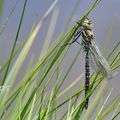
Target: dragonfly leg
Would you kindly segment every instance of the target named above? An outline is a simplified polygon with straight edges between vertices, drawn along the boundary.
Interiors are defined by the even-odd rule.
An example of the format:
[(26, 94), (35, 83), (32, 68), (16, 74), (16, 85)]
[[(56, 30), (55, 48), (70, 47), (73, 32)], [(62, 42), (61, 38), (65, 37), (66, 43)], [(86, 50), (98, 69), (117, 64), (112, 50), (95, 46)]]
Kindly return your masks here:
[(77, 31), (73, 37), (74, 37), (72, 42), (71, 42), (65, 45), (70, 45), (76, 42), (79, 44), (81, 44), (77, 41), (78, 39), (81, 35), (82, 34), (82, 30), (81, 29)]
[(82, 44), (76, 40), (77, 43), (82, 46)]

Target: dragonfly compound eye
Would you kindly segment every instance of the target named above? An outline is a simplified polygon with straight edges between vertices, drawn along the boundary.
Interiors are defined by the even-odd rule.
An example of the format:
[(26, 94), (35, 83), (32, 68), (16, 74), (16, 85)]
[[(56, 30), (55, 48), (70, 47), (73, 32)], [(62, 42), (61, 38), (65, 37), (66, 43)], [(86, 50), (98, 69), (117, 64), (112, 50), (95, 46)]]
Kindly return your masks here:
[(88, 28), (88, 30), (92, 30), (93, 29), (93, 25), (90, 21), (89, 19), (85, 19), (83, 23), (82, 22), (82, 27), (87, 30)]

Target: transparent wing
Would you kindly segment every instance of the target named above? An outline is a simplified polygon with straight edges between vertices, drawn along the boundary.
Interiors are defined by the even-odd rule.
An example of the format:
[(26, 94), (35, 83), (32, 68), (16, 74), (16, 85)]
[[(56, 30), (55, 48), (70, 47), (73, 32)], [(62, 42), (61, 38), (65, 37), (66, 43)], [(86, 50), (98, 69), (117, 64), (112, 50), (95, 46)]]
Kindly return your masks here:
[(90, 57), (92, 66), (94, 67), (96, 71), (101, 71), (102, 74), (106, 76), (105, 77), (109, 78), (108, 79), (112, 78), (112, 71), (110, 67), (110, 66), (106, 60), (102, 55), (98, 47), (94, 41), (92, 39), (90, 49)]

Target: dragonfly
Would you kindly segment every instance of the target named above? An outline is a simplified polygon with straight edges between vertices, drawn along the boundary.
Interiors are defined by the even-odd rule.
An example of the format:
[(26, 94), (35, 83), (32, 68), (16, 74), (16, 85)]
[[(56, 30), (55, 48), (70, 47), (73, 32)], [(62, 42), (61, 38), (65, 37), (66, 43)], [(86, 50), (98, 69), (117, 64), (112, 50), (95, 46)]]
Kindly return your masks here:
[[(75, 33), (73, 37), (73, 41), (70, 43), (67, 44), (74, 44), (72, 43), (76, 42), (81, 45), (85, 53), (85, 99), (86, 97), (85, 105), (85, 109), (89, 108), (88, 107), (89, 97), (87, 97), (89, 92), (90, 76), (90, 62), (91, 64), (95, 69), (95, 71), (100, 71), (100, 73), (104, 75), (106, 78), (111, 79), (112, 75), (112, 71), (110, 66), (104, 57), (96, 44), (94, 40), (93, 25), (89, 19), (87, 17), (83, 22), (81, 26)], [(82, 44), (81, 44), (77, 41), (80, 36), (82, 36)], [(79, 24), (78, 21), (77, 24)]]

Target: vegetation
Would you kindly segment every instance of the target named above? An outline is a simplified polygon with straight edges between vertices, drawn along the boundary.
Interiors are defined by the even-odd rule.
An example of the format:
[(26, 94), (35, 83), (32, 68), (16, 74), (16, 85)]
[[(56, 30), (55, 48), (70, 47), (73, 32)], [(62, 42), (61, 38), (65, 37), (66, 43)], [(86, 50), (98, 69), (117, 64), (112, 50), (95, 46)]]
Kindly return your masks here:
[[(25, 74), (22, 78), (21, 81), (17, 82), (14, 87), (15, 81), (26, 58), (37, 35), (39, 30), (44, 23), (48, 16), (53, 13), (52, 21), (56, 24), (56, 14), (54, 14), (54, 10), (57, 2), (57, 0), (55, 0), (43, 17), (38, 23), (34, 22), (29, 34), (26, 40), (18, 47), (16, 47), (22, 23), (24, 16), (27, 0), (25, 0), (20, 20), (18, 29), (16, 32), (16, 36), (13, 45), (12, 50), (9, 57), (4, 64), (1, 66), (0, 73), (2, 73), (0, 97), (0, 119), (3, 120), (45, 120), (52, 119), (58, 120), (58, 116), (60, 120), (66, 119), (64, 120), (103, 120), (109, 115), (110, 120), (114, 120), (118, 117), (120, 112), (118, 108), (120, 103), (120, 96), (118, 96), (112, 100), (109, 104), (107, 103), (109, 98), (113, 90), (107, 87), (108, 84), (106, 79), (98, 73), (93, 73), (91, 77), (90, 91), (87, 97), (93, 96), (92, 97), (93, 100), (91, 100), (88, 108), (85, 112), (84, 108), (84, 104), (86, 99), (82, 95), (84, 92), (84, 84), (75, 89), (73, 93), (72, 93), (67, 96), (66, 94), (78, 83), (81, 78), (82, 80), (82, 74), (72, 83), (64, 89), (61, 88), (64, 84), (78, 57), (81, 53), (81, 49), (79, 50), (71, 64), (67, 69), (66, 73), (62, 73), (61, 68), (63, 62), (71, 46), (72, 45), (65, 46), (65, 44), (69, 43), (77, 29), (79, 28), (84, 20), (90, 13), (98, 4), (101, 0), (96, 0), (94, 4), (90, 8), (87, 12), (78, 22), (80, 23), (78, 26), (77, 22), (71, 29), (66, 32), (62, 33), (51, 45), (47, 38), (42, 49), (40, 57), (37, 63), (33, 66), (31, 65), (32, 59), (29, 61), (29, 65), (27, 70)], [(114, 55), (115, 56), (110, 64), (113, 71), (119, 70), (120, 64), (119, 65), (120, 58), (120, 53), (119, 49), (120, 45), (120, 41), (114, 45), (112, 51), (108, 55), (107, 60), (111, 59), (111, 56)], [(14, 12), (15, 8), (17, 4), (16, 4), (8, 16), (8, 17), (0, 29), (0, 35), (2, 35), (10, 19)], [(54, 30), (55, 25), (49, 32), (48, 37), (52, 34)], [(49, 87), (52, 81), (54, 81), (54, 84), (51, 90)], [(60, 114), (60, 110), (64, 108), (64, 112)], [(51, 21), (50, 27), (51, 29), (51, 23), (53, 27), (53, 25)], [(63, 99), (62, 97), (66, 95), (66, 97)], [(13, 65), (10, 63), (14, 61)], [(108, 44), (107, 41), (105, 48)]]

